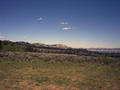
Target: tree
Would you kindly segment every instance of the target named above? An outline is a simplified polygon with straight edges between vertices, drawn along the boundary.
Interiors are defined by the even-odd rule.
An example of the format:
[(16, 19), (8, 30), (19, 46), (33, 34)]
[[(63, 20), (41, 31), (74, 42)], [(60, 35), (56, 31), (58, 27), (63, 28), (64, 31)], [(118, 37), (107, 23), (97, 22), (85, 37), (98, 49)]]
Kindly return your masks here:
[(2, 45), (2, 41), (0, 41), (0, 50), (2, 50), (3, 46)]
[(25, 51), (29, 52), (33, 52), (34, 51), (32, 47), (31, 46), (27, 46), (25, 50)]

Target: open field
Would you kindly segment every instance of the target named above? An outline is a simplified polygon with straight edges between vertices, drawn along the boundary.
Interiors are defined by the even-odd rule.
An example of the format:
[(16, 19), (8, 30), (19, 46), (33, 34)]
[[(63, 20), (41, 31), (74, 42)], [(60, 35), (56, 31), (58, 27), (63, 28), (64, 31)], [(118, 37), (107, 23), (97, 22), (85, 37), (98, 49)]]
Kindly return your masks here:
[(119, 58), (101, 57), (77, 56), (75, 55), (59, 54), (47, 54), (41, 53), (43, 54), (37, 53), (25, 53), (13, 52), (15, 53), (9, 52), (5, 52), (7, 53), (0, 53), (0, 90), (120, 90), (120, 65), (119, 67), (120, 62)]

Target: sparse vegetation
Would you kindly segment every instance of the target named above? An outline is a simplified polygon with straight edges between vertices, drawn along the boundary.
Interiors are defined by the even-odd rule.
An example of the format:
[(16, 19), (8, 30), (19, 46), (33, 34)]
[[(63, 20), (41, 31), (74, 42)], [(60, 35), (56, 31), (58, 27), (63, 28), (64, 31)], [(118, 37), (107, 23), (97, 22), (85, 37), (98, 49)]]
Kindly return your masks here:
[(22, 52), (24, 53), (18, 52), (1, 52), (0, 55), (0, 90), (86, 90), (84, 89), (91, 90), (118, 90), (120, 89), (120, 84), (119, 86), (120, 80), (120, 59), (118, 58), (107, 57), (81, 56), (66, 54), (52, 54), (40, 53)]

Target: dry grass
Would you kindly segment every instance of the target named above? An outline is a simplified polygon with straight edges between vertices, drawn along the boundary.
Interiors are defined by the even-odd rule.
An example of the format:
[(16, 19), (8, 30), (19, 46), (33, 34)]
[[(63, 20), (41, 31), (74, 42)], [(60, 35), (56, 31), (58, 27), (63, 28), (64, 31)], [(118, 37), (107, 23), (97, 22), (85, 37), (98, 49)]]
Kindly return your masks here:
[[(120, 90), (120, 84), (119, 86), (120, 80), (120, 67), (116, 65), (114, 67), (114, 65), (110, 63), (105, 64), (101, 64), (104, 62), (96, 63), (97, 62), (92, 63), (88, 62), (88, 59), (92, 59), (97, 58), (99, 61), (99, 58), (95, 57), (75, 56), (69, 55), (47, 54), (49, 55), (43, 54), (38, 54), (38, 52), (35, 56), (35, 53), (21, 53), (23, 54), (17, 53), (13, 53), (12, 55), (17, 57), (4, 56), (6, 57), (0, 57), (0, 90)], [(85, 60), (86, 58), (86, 62), (80, 62), (82, 63), (77, 62), (73, 62), (74, 60), (69, 61), (68, 59), (72, 57), (70, 56), (75, 57), (71, 59), (81, 58), (80, 60), (84, 59)], [(46, 57), (50, 57), (53, 59), (51, 60), (46, 60)], [(63, 61), (57, 62), (58, 59), (63, 59)], [(26, 57), (29, 57), (29, 60), (26, 60)], [(113, 60), (113, 58), (107, 58), (108, 61), (108, 59)], [(115, 61), (119, 60), (114, 58), (116, 60)], [(117, 62), (113, 62), (114, 64)], [(54, 59), (58, 58), (57, 59), (57, 60)]]

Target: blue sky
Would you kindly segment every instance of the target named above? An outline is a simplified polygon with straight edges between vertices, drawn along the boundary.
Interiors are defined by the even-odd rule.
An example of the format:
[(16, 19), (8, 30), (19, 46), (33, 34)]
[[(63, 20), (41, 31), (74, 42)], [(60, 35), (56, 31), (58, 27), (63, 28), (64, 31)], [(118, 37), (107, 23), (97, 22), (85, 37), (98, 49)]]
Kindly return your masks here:
[(36, 42), (49, 44), (60, 43), (65, 44), (72, 47), (81, 48), (97, 48), (95, 47), (104, 48), (120, 48), (120, 0), (0, 0), (0, 39), (4, 40), (5, 39), (15, 41), (21, 41)]

